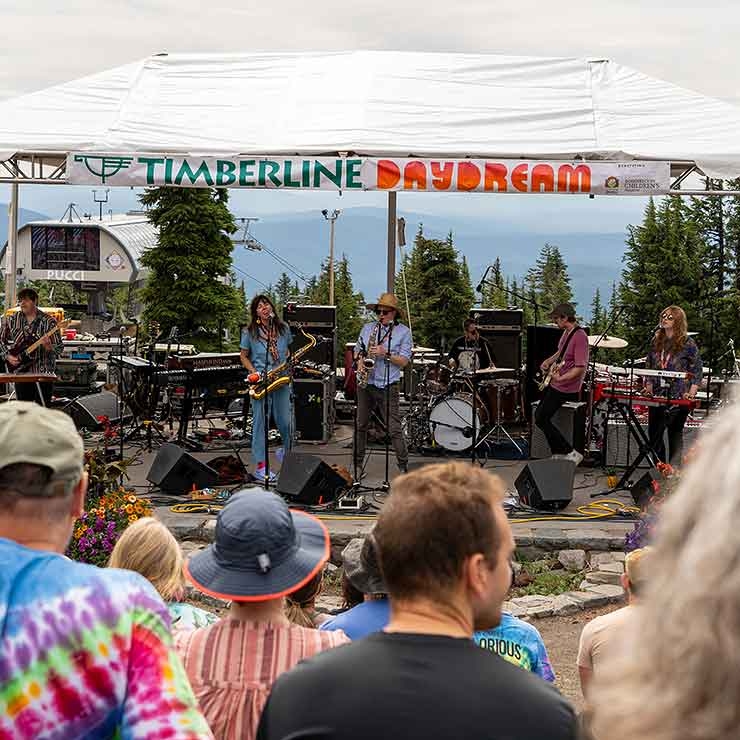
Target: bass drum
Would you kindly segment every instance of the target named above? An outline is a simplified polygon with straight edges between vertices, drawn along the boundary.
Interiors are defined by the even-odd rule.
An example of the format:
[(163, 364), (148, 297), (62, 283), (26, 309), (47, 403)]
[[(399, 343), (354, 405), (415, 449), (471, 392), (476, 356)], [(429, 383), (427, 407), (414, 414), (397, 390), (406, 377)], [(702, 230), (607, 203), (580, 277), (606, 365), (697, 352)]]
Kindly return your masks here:
[[(473, 434), (473, 394), (458, 393), (440, 400), (435, 405), (430, 413), (429, 422), (430, 434), (435, 444), (452, 451), (466, 450), (471, 447)], [(487, 412), (479, 398), (476, 402), (476, 429), (478, 436), (482, 427), (487, 421)]]

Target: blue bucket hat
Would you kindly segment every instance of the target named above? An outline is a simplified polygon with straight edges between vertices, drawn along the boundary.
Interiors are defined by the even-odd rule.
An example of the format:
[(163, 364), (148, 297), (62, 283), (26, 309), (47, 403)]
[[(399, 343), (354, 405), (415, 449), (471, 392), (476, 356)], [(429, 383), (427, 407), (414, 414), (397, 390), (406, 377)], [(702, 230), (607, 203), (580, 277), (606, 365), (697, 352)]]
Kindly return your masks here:
[(245, 602), (270, 600), (289, 594), (302, 586), (317, 574), (330, 555), (330, 540), (328, 530), (318, 519), (302, 511), (290, 510), (284, 500), (274, 493), (259, 489), (247, 489), (232, 496), (217, 517), (214, 543), (191, 557), (185, 565), (185, 575), (197, 589), (207, 594), (224, 600)]

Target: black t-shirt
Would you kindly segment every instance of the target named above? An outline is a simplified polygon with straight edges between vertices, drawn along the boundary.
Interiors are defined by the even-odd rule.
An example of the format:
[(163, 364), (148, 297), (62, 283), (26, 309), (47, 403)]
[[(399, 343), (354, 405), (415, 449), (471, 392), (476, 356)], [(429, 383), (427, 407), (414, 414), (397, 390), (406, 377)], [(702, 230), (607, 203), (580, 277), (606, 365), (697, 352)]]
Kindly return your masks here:
[(490, 345), (487, 340), (479, 336), (477, 341), (466, 340), (465, 336), (460, 336), (453, 344), (449, 352), (448, 357), (460, 364), (460, 354), (465, 350), (475, 351), (477, 358), (477, 369), (484, 369), (495, 365), (495, 358)]
[(575, 714), (566, 700), (554, 688), (540, 678), (477, 646), (472, 640), (429, 635), (390, 633), (377, 633), (354, 643), (321, 653), (281, 676), (275, 683), (261, 719), (256, 740), (376, 740), (398, 738), (406, 740), (572, 740), (577, 737)]

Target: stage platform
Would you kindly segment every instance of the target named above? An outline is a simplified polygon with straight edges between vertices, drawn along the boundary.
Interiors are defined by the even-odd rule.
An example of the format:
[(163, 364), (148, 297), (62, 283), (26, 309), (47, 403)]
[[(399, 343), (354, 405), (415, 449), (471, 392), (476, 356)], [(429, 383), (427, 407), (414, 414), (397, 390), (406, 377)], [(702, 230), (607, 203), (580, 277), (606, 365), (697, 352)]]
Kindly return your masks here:
[[(633, 528), (633, 522), (608, 519), (587, 520), (579, 517), (578, 509), (602, 498), (632, 505), (630, 492), (608, 492), (604, 472), (599, 468), (590, 469), (581, 467), (576, 471), (572, 501), (559, 518), (544, 514), (535, 514), (521, 518), (511, 517), (518, 549), (530, 549), (533, 553), (563, 549), (614, 550), (622, 549), (625, 533)], [(365, 495), (367, 506), (362, 512), (330, 509), (318, 513), (331, 532), (333, 556), (337, 554), (350, 538), (363, 535), (372, 527), (386, 495), (379, 490)], [(182, 541), (212, 541), (216, 514), (184, 514), (171, 511), (170, 506), (155, 506), (155, 513)], [(352, 425), (338, 425), (332, 438), (325, 444), (299, 444), (295, 449), (317, 455), (329, 465), (336, 464), (351, 470)], [(155, 492), (146, 479), (156, 455), (157, 446), (149, 453), (140, 442), (124, 446), (125, 457), (135, 457), (137, 462), (129, 467), (129, 485), (140, 493)], [(501, 477), (507, 490), (514, 493), (514, 481), (526, 464), (526, 460), (489, 458), (484, 462), (484, 469)], [(366, 469), (367, 477), (361, 482), (368, 487), (379, 487), (385, 476), (385, 460), (383, 448), (370, 448)], [(253, 470), (250, 447), (235, 448), (225, 444), (218, 449), (189, 453), (203, 462), (228, 454), (237, 454), (249, 470)], [(423, 455), (411, 454), (409, 460), (409, 469), (452, 459), (465, 460), (470, 458), (457, 454)], [(399, 474), (392, 449), (389, 469), (391, 482)], [(277, 472), (280, 467), (271, 448), (271, 464)], [(605, 492), (603, 497), (591, 498), (591, 493)]]

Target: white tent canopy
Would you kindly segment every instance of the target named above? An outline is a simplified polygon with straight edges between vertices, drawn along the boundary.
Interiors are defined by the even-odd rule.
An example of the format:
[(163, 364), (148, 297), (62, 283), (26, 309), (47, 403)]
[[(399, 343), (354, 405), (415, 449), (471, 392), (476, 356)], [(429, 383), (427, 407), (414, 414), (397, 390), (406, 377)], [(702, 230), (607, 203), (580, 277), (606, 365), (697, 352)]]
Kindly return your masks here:
[(478, 54), (358, 51), (354, 52), (154, 55), (144, 60), (0, 103), (0, 182), (65, 181), (64, 158), (69, 152), (122, 152), (221, 155), (334, 155), (347, 152), (362, 156), (459, 157), (568, 160), (656, 160), (672, 162), (674, 175), (694, 167), (712, 178), (740, 178), (740, 108), (651, 77), (605, 59), (515, 57)]

